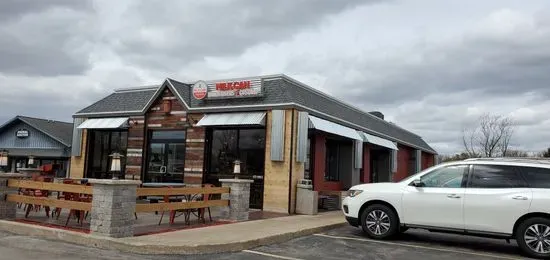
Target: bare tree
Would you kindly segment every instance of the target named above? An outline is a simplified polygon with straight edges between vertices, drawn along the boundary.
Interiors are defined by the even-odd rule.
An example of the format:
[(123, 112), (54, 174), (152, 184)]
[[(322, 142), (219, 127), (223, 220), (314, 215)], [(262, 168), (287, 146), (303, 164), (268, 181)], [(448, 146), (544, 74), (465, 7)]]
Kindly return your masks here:
[(477, 157), (481, 156), (486, 157), (493, 157), (506, 156), (509, 149), (510, 143), (514, 131), (514, 126), (513, 122), (510, 118), (498, 115), (485, 114), (479, 118), (479, 125), (474, 128), (467, 128), (463, 130), (463, 144), (467, 154), (471, 157)]
[(530, 157), (530, 154), (528, 152), (519, 150), (514, 150), (508, 149), (505, 154), (504, 156), (507, 157), (517, 157), (515, 158), (524, 157)]

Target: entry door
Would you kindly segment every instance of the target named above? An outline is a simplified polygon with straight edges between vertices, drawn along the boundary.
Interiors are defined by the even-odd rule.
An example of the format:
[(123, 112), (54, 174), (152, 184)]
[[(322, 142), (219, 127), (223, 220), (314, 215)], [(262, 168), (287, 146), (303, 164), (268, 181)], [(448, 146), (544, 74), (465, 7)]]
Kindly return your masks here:
[(147, 171), (145, 175), (145, 182), (166, 182), (183, 183), (185, 154), (185, 132), (181, 131), (154, 131), (151, 135), (148, 151), (148, 162)]
[(405, 223), (408, 224), (456, 229), (464, 229), (463, 206), (466, 180), (467, 178), (468, 166), (463, 165), (459, 166), (450, 166), (437, 169), (420, 177), (424, 187), (407, 186), (403, 194), (403, 215)]
[(473, 170), (465, 196), (465, 225), (467, 230), (512, 234), (515, 222), (523, 215), (528, 213), (532, 198), (532, 192), (520, 174), (516, 167), (511, 166), (491, 165), (473, 165)]

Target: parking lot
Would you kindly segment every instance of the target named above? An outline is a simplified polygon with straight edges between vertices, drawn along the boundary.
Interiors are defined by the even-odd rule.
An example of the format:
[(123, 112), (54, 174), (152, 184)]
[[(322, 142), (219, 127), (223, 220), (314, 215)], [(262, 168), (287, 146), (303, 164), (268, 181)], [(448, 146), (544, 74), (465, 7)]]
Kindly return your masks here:
[(349, 227), (342, 227), (321, 234), (317, 234), (292, 240), (284, 243), (266, 246), (240, 252), (214, 255), (178, 256), (147, 256), (130, 254), (107, 250), (103, 250), (59, 242), (21, 236), (4, 233), (0, 233), (0, 259), (57, 259), (61, 260), (76, 259), (192, 259), (198, 260), (215, 259), (354, 259), (467, 259), (471, 260), (508, 259), (527, 259), (520, 255), (513, 240), (510, 245), (504, 241), (443, 234), (431, 233), (425, 231), (411, 230), (392, 241), (375, 241), (365, 238), (357, 228)]

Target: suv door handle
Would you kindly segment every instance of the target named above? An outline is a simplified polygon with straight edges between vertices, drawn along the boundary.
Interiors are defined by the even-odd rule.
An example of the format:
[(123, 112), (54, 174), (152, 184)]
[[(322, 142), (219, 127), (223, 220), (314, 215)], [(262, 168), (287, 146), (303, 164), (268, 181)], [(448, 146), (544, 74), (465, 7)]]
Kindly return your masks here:
[(446, 196), (449, 198), (460, 198), (462, 197), (456, 194), (450, 194)]
[(515, 196), (513, 197), (512, 198), (512, 199), (519, 200), (528, 200), (528, 198), (524, 196)]

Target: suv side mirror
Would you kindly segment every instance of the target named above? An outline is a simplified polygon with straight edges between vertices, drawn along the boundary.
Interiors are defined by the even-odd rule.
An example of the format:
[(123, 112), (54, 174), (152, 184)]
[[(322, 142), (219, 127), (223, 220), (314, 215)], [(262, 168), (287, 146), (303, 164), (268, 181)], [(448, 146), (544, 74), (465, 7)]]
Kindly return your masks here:
[(423, 187), (426, 185), (419, 179), (415, 179), (411, 184), (412, 186), (417, 187)]

